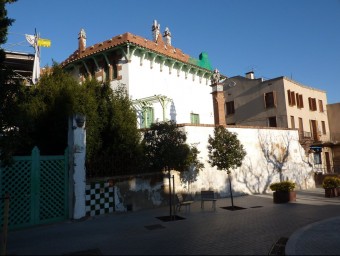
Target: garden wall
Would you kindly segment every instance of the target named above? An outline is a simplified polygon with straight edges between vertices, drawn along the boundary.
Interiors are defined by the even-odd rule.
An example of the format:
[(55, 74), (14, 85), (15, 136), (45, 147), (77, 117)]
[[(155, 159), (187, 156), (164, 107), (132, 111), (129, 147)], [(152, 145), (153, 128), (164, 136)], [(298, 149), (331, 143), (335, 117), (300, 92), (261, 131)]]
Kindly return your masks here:
[[(284, 179), (294, 181), (297, 189), (307, 189), (315, 187), (313, 168), (311, 163), (300, 144), (297, 130), (244, 127), (228, 127), (229, 131), (237, 133), (238, 138), (243, 145), (247, 153), (241, 167), (232, 171), (232, 186), (234, 195), (270, 193), (269, 185), (274, 182), (279, 181), (279, 175), (276, 168), (281, 164)], [(137, 211), (141, 209), (158, 207), (168, 205), (169, 201), (169, 180), (167, 175), (155, 174), (120, 177), (98, 180), (88, 180), (86, 190), (86, 214), (91, 216), (107, 212), (120, 211)], [(204, 164), (204, 170), (198, 172), (194, 169), (181, 174), (171, 170), (175, 183), (175, 190), (198, 199), (201, 190), (211, 189), (215, 191), (217, 197), (229, 197), (228, 176), (225, 171), (218, 170), (208, 163), (208, 153), (207, 148), (209, 135), (213, 135), (214, 126), (193, 126), (187, 125), (182, 127), (187, 134), (187, 143), (196, 146), (200, 152), (199, 158)], [(288, 152), (287, 162), (281, 163), (265, 156), (271, 154), (278, 159)]]

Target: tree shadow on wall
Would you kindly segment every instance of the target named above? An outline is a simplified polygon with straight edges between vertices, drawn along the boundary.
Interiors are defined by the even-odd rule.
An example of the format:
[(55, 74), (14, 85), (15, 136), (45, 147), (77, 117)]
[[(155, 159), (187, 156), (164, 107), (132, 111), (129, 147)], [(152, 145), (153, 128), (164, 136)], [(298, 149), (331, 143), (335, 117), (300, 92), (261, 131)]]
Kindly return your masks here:
[(182, 184), (188, 184), (187, 186), (189, 187), (190, 184), (196, 181), (199, 173), (199, 168), (198, 170), (195, 166), (191, 166), (188, 171), (184, 171), (180, 173), (180, 179)]
[(251, 158), (251, 157), (247, 156), (244, 160), (242, 165), (239, 170), (239, 173), (236, 174), (236, 180), (241, 183), (245, 185), (249, 192), (253, 194), (261, 194), (266, 193), (272, 181), (275, 176), (275, 172), (274, 168), (270, 168), (269, 164), (265, 165), (263, 163), (263, 168), (261, 168), (260, 172), (256, 172), (255, 170), (257, 170), (259, 165), (257, 161), (255, 168)]
[(263, 154), (265, 160), (267, 161), (268, 165), (272, 166), (273, 174), (275, 173), (279, 174), (280, 182), (284, 180), (283, 170), (285, 165), (290, 158), (290, 151), (291, 143), (293, 139), (288, 133), (275, 136), (273, 134), (266, 131), (262, 132), (259, 129), (258, 134), (258, 140), (260, 148)]

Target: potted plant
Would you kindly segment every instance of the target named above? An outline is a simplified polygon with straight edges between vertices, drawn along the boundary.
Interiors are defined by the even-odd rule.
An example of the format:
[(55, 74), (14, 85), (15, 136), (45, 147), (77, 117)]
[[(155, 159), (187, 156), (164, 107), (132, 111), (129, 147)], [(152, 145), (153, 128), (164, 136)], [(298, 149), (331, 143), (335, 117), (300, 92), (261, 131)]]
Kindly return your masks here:
[(335, 181), (336, 183), (336, 187), (334, 189), (335, 193), (334, 191), (335, 196), (339, 197), (340, 195), (340, 178), (338, 176), (334, 176)]
[(325, 190), (325, 197), (334, 197), (338, 195), (337, 190), (340, 184), (340, 179), (334, 176), (326, 176), (323, 181), (322, 184), (322, 186)]
[(273, 194), (273, 199), (274, 203), (286, 203), (292, 201), (296, 201), (296, 191), (294, 191), (296, 185), (294, 182), (290, 181), (284, 181), (280, 182), (273, 183), (270, 185), (270, 189), (275, 192)]

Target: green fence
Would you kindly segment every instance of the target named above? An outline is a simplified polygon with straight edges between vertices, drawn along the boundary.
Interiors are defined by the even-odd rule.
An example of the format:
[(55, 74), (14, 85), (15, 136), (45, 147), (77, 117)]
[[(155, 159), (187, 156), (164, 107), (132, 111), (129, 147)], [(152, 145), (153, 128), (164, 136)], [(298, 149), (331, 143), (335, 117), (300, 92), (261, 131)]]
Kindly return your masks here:
[[(10, 195), (9, 212), (9, 229), (14, 229), (42, 224), (50, 223), (63, 220), (68, 218), (68, 153), (66, 149), (64, 155), (58, 156), (41, 156), (39, 150), (36, 146), (32, 151), (31, 156), (18, 156), (14, 157), (14, 163), (10, 166), (0, 168), (0, 186), (1, 198), (8, 194)], [(0, 222), (2, 227), (3, 220), (4, 201), (0, 200)]]

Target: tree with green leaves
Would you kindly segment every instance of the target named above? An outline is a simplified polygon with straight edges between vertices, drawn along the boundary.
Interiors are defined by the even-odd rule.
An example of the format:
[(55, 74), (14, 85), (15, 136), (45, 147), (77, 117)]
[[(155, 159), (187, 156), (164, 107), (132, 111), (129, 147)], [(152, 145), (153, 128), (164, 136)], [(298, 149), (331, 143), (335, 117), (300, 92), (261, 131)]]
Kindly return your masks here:
[[(88, 123), (87, 126), (97, 127), (96, 130), (86, 130), (90, 137), (88, 143), (94, 147), (90, 147), (91, 152), (87, 156), (87, 161), (88, 167), (93, 166), (92, 173), (88, 173), (89, 176), (111, 176), (129, 174), (135, 174), (139, 172), (144, 172), (141, 166), (143, 162), (143, 154), (141, 144), (141, 134), (137, 126), (137, 117), (131, 101), (126, 91), (125, 87), (119, 85), (116, 89), (112, 90), (108, 83), (97, 88), (95, 93), (97, 102), (96, 111), (97, 115), (94, 124)], [(92, 137), (91, 131), (94, 133)]]
[(63, 154), (67, 146), (68, 124), (69, 117), (74, 113), (85, 113), (91, 111), (91, 100), (94, 104), (96, 100), (88, 94), (86, 90), (70, 75), (65, 73), (55, 62), (50, 72), (42, 75), (40, 81), (33, 87), (22, 85), (18, 85), (18, 89), (16, 95), (7, 94), (6, 100), (11, 101), (14, 108), (10, 111), (4, 111), (1, 117), (1, 123), (7, 125), (7, 129), (3, 130), (0, 142), (2, 160), (8, 161), (12, 155), (24, 155), (29, 154), (34, 146), (38, 147), (42, 154)]
[[(21, 96), (23, 95), (21, 86), (17, 83), (13, 83), (11, 79), (13, 74), (12, 70), (6, 66), (5, 62), (6, 58), (6, 54), (3, 48), (0, 47), (0, 143), (4, 140), (3, 136), (5, 132), (8, 134), (15, 134), (18, 132), (15, 128), (15, 123), (16, 119), (15, 115), (18, 109), (17, 102), (21, 101)], [(10, 4), (16, 2), (16, 0), (0, 0), (0, 45), (1, 45), (7, 42), (8, 29), (12, 24), (15, 20), (8, 17), (7, 16), (6, 4)], [(0, 157), (4, 156), (4, 150), (2, 149), (0, 144)], [(14, 148), (8, 148), (8, 151), (11, 152)]]
[(208, 155), (209, 159), (208, 161), (212, 167), (216, 166), (218, 170), (222, 170), (227, 171), (229, 179), (229, 183), (231, 199), (232, 207), (234, 207), (233, 200), (231, 181), (230, 175), (232, 170), (241, 166), (243, 160), (246, 155), (246, 151), (244, 150), (243, 146), (238, 139), (236, 134), (229, 131), (223, 126), (217, 126), (214, 130), (214, 138), (209, 134), (208, 143)]
[(175, 122), (170, 120), (171, 121), (152, 123), (150, 129), (148, 129), (144, 132), (144, 136), (142, 141), (142, 145), (145, 158), (145, 169), (151, 172), (162, 172), (169, 169), (169, 197), (170, 217), (173, 218), (172, 213), (172, 205), (171, 178), (170, 171), (173, 170), (179, 171), (181, 175), (184, 171), (190, 171), (190, 168), (198, 171), (204, 166), (198, 159), (199, 152), (196, 147), (190, 147), (186, 142), (186, 133), (181, 128), (177, 126)]
[(146, 160), (146, 168), (152, 172), (162, 172), (166, 167), (170, 170), (175, 170), (180, 172), (187, 171), (190, 166), (194, 165), (198, 168), (202, 169), (202, 165), (197, 158), (199, 151), (194, 147), (190, 147), (186, 142), (186, 133), (178, 127), (174, 121), (169, 121), (165, 122), (152, 123), (150, 129), (145, 131), (142, 143)]
[[(103, 84), (94, 79), (88, 80), (81, 84), (70, 74), (65, 71), (55, 62), (50, 71), (42, 75), (39, 81), (34, 87), (20, 86), (21, 94), (16, 94), (15, 108), (1, 116), (2, 123), (7, 123), (10, 128), (3, 133), (0, 139), (1, 156), (2, 160), (8, 163), (12, 155), (24, 155), (29, 154), (34, 146), (38, 147), (42, 154), (63, 154), (68, 142), (68, 121), (73, 114), (80, 113), (86, 116), (86, 129), (87, 133), (86, 158), (87, 163), (101, 167), (95, 173), (86, 172), (91, 176), (113, 176), (118, 172), (123, 175), (126, 170), (130, 173), (139, 170), (138, 166), (142, 155), (140, 144), (141, 137), (136, 125), (136, 114), (124, 88), (119, 88), (112, 90), (109, 84)], [(116, 161), (114, 166), (110, 163), (112, 159)]]
[[(16, 2), (16, 0), (0, 0), (0, 21), (1, 19), (0, 26), (0, 45), (5, 44), (7, 41), (8, 27), (10, 27), (15, 20), (7, 17), (7, 15), (6, 4), (10, 4)], [(5, 60), (5, 54), (4, 50), (0, 47), (0, 73), (1, 71), (0, 80), (0, 85), (2, 85), (7, 81), (10, 70), (7, 70), (6, 66), (3, 64)]]

